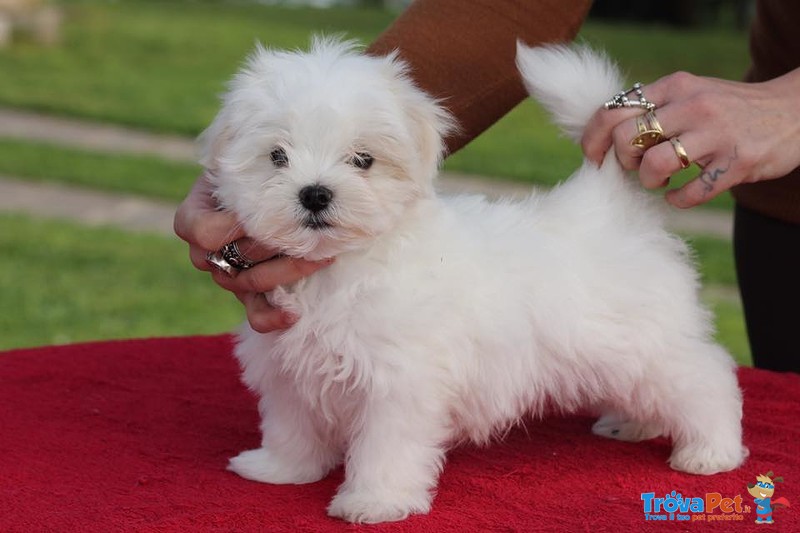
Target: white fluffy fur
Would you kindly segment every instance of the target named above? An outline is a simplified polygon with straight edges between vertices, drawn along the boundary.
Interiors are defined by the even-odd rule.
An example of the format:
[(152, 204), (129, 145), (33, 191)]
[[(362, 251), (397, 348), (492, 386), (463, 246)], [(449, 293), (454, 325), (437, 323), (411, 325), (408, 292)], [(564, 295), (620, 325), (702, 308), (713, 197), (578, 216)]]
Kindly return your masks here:
[[(236, 212), (250, 234), (290, 255), (314, 259), (337, 256), (333, 265), (294, 285), (270, 293), (271, 301), (296, 313), (300, 320), (287, 331), (259, 334), (245, 327), (236, 350), (246, 384), (260, 396), (262, 446), (231, 459), (230, 469), (246, 478), (269, 483), (306, 483), (318, 480), (343, 461), (347, 477), (327, 510), (331, 515), (358, 522), (382, 522), (428, 511), (447, 447), (465, 438), (483, 444), (529, 415), (553, 405), (565, 412), (588, 407), (604, 414), (593, 428), (597, 434), (630, 441), (664, 435), (673, 439), (672, 468), (705, 475), (738, 467), (747, 453), (741, 443), (741, 398), (730, 357), (712, 338), (710, 316), (697, 299), (698, 282), (684, 243), (664, 230), (660, 208), (625, 176), (612, 155), (598, 168), (588, 162), (555, 191), (534, 193), (526, 201), (491, 203), (481, 197), (438, 198), (432, 186), (451, 119), (435, 102), (412, 84), (398, 58), (365, 57), (347, 43), (318, 39), (308, 53), (257, 50), (231, 84), (220, 113), (203, 137), (203, 163), (213, 172), (220, 204)], [(527, 85), (572, 137), (578, 136), (592, 112), (623, 85), (616, 68), (588, 49), (519, 47), (518, 61)], [(331, 188), (335, 196), (325, 215), (330, 228), (305, 228), (297, 191), (316, 182)], [(347, 163), (354, 152), (370, 152), (376, 163), (366, 171)], [(285, 148), (290, 164), (277, 169), (267, 155), (277, 146)]]

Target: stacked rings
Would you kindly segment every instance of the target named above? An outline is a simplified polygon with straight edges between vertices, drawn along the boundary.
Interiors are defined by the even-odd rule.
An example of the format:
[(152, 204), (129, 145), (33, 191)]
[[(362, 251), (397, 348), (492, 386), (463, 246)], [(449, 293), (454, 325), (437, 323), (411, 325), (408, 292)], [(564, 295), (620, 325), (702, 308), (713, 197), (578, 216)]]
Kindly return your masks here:
[(655, 115), (655, 110), (649, 110), (643, 115), (636, 116), (636, 122), (638, 133), (631, 141), (631, 145), (644, 150), (656, 145), (666, 140), (663, 130)]
[[(632, 146), (646, 150), (666, 140), (663, 129), (656, 117), (655, 113), (656, 105), (644, 96), (641, 83), (637, 82), (629, 89), (620, 91), (604, 104), (605, 109), (611, 110), (620, 108), (637, 107), (646, 109), (645, 113), (636, 117), (637, 134), (630, 142)], [(686, 169), (691, 165), (691, 161), (677, 136), (669, 139), (682, 168)], [(631, 94), (635, 94), (635, 98), (630, 98)]]

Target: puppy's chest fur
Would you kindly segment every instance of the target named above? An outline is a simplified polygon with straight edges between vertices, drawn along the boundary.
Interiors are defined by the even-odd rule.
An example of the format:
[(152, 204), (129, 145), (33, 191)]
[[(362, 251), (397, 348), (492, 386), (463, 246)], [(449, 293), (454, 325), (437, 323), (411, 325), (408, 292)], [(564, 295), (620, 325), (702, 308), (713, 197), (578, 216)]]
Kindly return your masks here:
[(414, 290), (401, 278), (421, 276), (433, 284), (442, 275), (420, 261), (412, 261), (399, 268), (397, 263), (390, 266), (388, 258), (371, 253), (354, 253), (339, 257), (333, 265), (290, 288), (279, 288), (270, 296), (273, 303), (296, 314), (301, 318), (289, 330), (274, 336), (267, 349), (279, 372), (291, 382), (300, 401), (318, 415), (318, 431), (335, 440), (346, 440), (352, 426), (359, 418), (370, 401), (385, 395), (395, 381), (414, 371), (440, 374), (438, 382), (449, 383), (452, 362), (445, 350), (445, 338), (452, 336), (436, 329), (441, 325), (432, 321), (433, 310), (424, 302), (436, 297), (422, 289)]
[(292, 312), (301, 318), (294, 326), (277, 337), (272, 348), (273, 356), (280, 359), (285, 370), (292, 370), (298, 383), (314, 382), (340, 384), (351, 393), (359, 390), (376, 388), (382, 372), (391, 372), (408, 363), (414, 343), (431, 343), (430, 336), (442, 325), (423, 316), (432, 314), (431, 301), (438, 300), (436, 308), (441, 309), (443, 294), (439, 291), (431, 291), (429, 287), (441, 283), (447, 270), (425, 258), (417, 256), (396, 257), (405, 248), (402, 243), (394, 243), (397, 249), (349, 253), (339, 257), (333, 265), (292, 287), (276, 289), (269, 297), (273, 305)]

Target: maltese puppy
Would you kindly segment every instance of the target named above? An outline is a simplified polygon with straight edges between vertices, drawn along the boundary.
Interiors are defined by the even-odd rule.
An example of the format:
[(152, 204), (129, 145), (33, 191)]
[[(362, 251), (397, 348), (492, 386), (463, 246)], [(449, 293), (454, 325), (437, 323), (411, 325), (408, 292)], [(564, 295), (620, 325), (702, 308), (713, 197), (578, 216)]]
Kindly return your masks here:
[[(660, 207), (623, 172), (611, 151), (600, 167), (588, 162), (554, 191), (532, 193), (525, 201), (492, 203), (478, 196), (439, 198), (433, 185), (444, 150), (443, 137), (456, 126), (446, 110), (412, 83), (407, 66), (395, 56), (371, 57), (360, 53), (352, 43), (317, 38), (308, 52), (282, 52), (258, 48), (231, 82), (218, 115), (201, 137), (202, 162), (213, 180), (220, 205), (237, 214), (248, 234), (286, 255), (314, 260), (336, 257), (334, 264), (291, 286), (280, 287), (267, 295), (271, 303), (299, 317), (291, 329), (261, 335), (245, 326), (235, 351), (247, 386), (259, 396), (262, 445), (231, 459), (230, 469), (247, 479), (276, 484), (310, 484), (344, 462), (346, 478), (327, 509), (330, 515), (354, 522), (394, 521), (429, 510), (447, 448), (464, 440), (482, 444), (551, 406), (564, 413), (589, 408), (602, 415), (592, 429), (598, 435), (632, 442), (664, 435), (672, 440), (671, 468), (705, 475), (738, 467), (747, 455), (741, 440), (742, 401), (730, 356), (712, 340), (711, 317), (698, 300), (698, 278), (684, 243), (664, 229)], [(517, 61), (527, 86), (571, 137), (578, 138), (591, 114), (624, 84), (615, 66), (588, 49), (562, 47), (520, 48)]]

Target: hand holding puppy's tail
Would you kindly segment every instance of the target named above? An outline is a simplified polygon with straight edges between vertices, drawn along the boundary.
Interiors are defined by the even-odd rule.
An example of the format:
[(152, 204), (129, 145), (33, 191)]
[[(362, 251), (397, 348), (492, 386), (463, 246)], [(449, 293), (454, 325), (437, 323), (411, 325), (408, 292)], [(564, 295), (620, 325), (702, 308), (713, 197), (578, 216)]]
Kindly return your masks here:
[(553, 121), (571, 138), (578, 142), (589, 119), (608, 99), (623, 88), (623, 80), (618, 68), (607, 56), (584, 45), (551, 45), (536, 47), (530, 47), (518, 42), (517, 49), (517, 65), (528, 92), (551, 113)]

